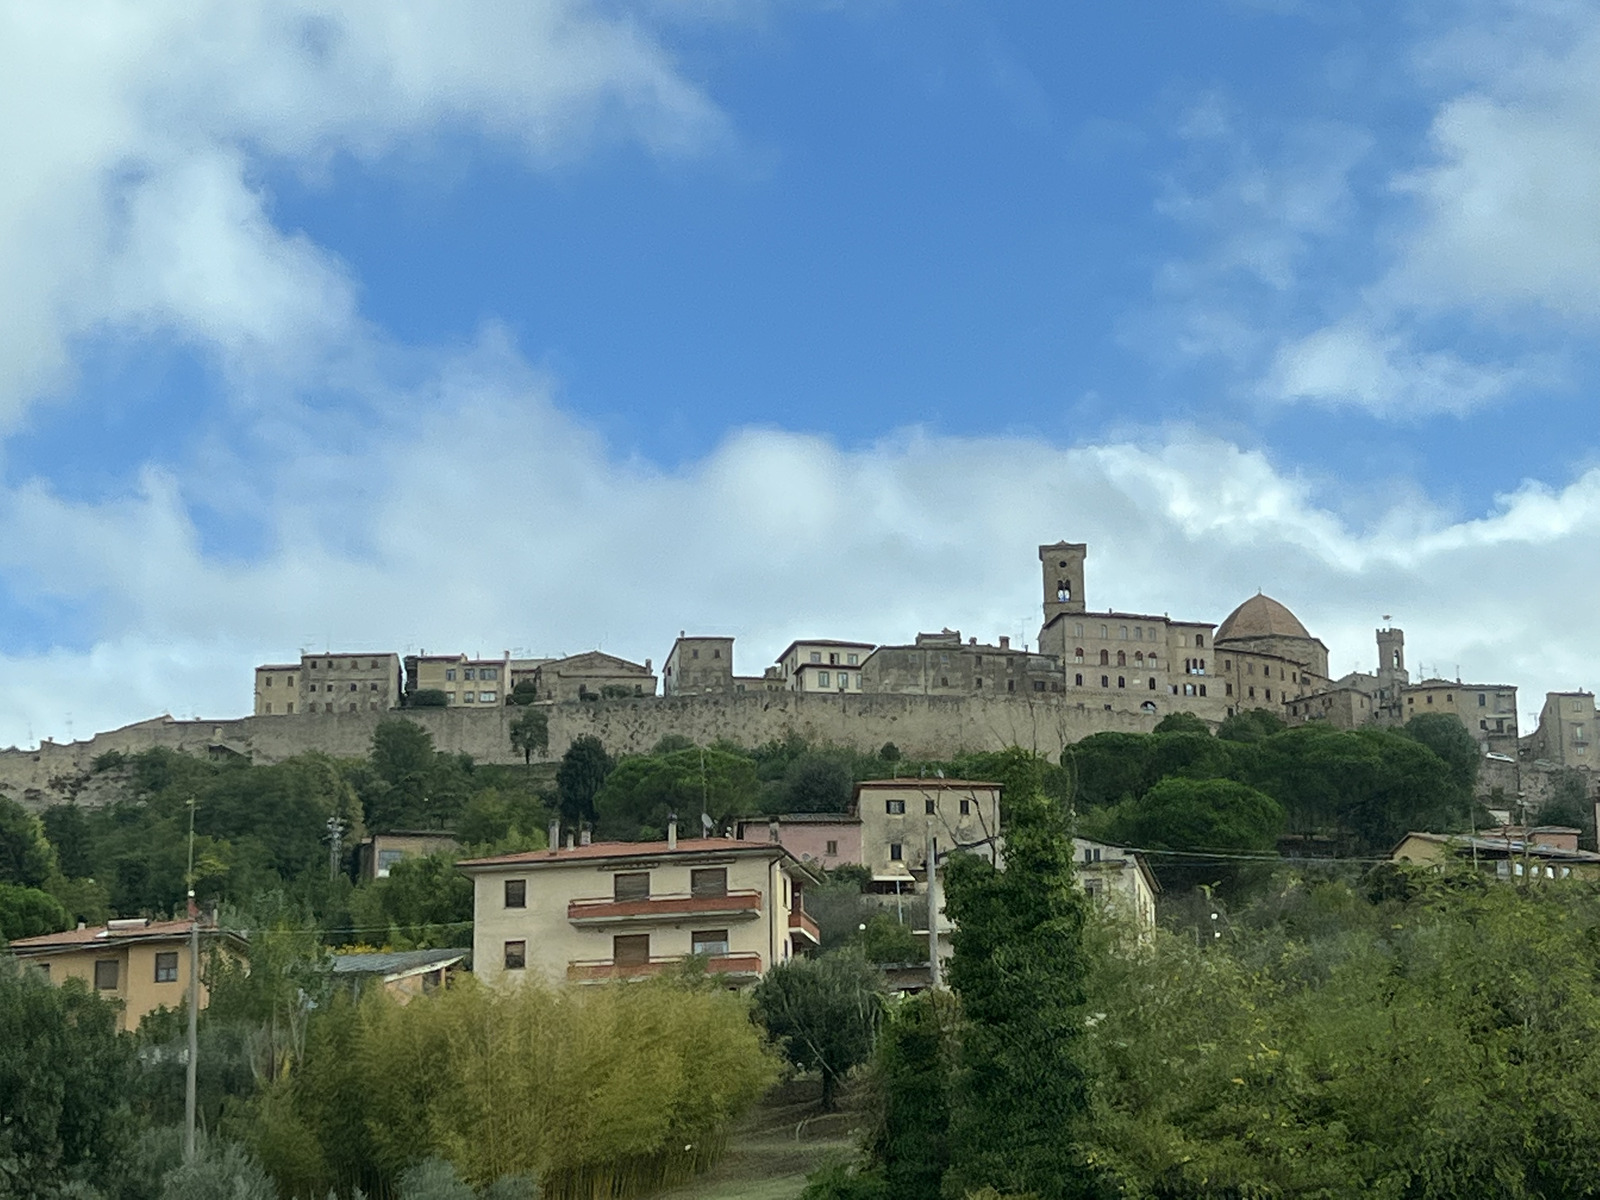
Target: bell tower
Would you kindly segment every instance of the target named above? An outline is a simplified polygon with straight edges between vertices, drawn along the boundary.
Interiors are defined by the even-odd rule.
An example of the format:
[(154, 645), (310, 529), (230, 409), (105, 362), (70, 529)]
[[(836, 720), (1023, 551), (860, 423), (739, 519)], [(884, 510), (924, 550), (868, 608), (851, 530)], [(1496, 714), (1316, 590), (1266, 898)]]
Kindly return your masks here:
[(1039, 556), (1042, 568), (1044, 622), (1047, 625), (1063, 613), (1082, 613), (1086, 610), (1084, 576), (1087, 544), (1059, 543), (1039, 546)]

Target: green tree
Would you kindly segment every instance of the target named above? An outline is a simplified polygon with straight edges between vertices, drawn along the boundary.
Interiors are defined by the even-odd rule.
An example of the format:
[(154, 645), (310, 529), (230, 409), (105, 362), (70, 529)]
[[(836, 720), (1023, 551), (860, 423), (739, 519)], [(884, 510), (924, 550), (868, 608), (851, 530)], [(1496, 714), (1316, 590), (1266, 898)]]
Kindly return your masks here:
[(1261, 709), (1242, 710), (1220, 723), (1216, 736), (1221, 739), (1245, 743), (1258, 742), (1282, 731), (1287, 727), (1282, 718), (1269, 710)]
[(524, 706), (533, 704), (539, 699), (537, 685), (530, 679), (524, 679), (517, 682), (509, 695), (508, 700), (511, 705), (518, 706)]
[(0, 1195), (25, 1200), (39, 1200), (67, 1194), (64, 1185), (79, 1182), (94, 1185), (115, 1182), (121, 1162), (131, 1143), (132, 1121), (127, 1099), (133, 1063), (133, 1043), (116, 1032), (116, 1010), (75, 979), (54, 986), (36, 969), (0, 955), (0, 1115)]
[(1145, 785), (1148, 761), (1155, 739), (1149, 735), (1109, 732), (1096, 734), (1063, 748), (1062, 761), (1071, 778), (1071, 808), (1078, 812), (1114, 804), (1137, 795)]
[(1152, 732), (1156, 734), (1189, 733), (1210, 736), (1212, 731), (1206, 722), (1191, 712), (1183, 711), (1168, 714), (1159, 721)]
[(1584, 845), (1592, 850), (1596, 843), (1595, 813), (1583, 772), (1568, 768), (1557, 774), (1548, 797), (1538, 812), (1538, 819), (1542, 824), (1572, 827), (1581, 830)]
[(546, 710), (526, 706), (510, 723), (509, 731), (512, 747), (524, 754), (525, 765), (530, 763), (534, 754), (542, 755), (547, 751), (549, 743), (549, 719)]
[(418, 689), (407, 696), (406, 706), (412, 708), (442, 708), (448, 706), (449, 700), (445, 692), (440, 689)]
[(574, 739), (564, 754), (556, 772), (557, 802), (564, 822), (575, 826), (585, 822), (593, 823), (596, 817), (595, 800), (615, 764), (597, 736), (585, 734)]
[(1463, 804), (1470, 802), (1482, 759), (1482, 751), (1462, 721), (1453, 715), (1441, 713), (1423, 713), (1411, 718), (1402, 728), (1405, 735), (1428, 747), (1443, 761), (1455, 786), (1458, 790)]
[(597, 824), (602, 836), (626, 840), (664, 836), (668, 814), (679, 814), (686, 818), (705, 811), (717, 822), (753, 812), (757, 788), (755, 763), (748, 758), (718, 750), (695, 748), (660, 755), (624, 757), (608, 775), (594, 802)]
[(822, 1107), (829, 1112), (834, 1106), (837, 1086), (851, 1070), (869, 1058), (881, 1015), (884, 985), (882, 975), (858, 954), (840, 950), (814, 958), (793, 958), (774, 965), (757, 984), (752, 997), (755, 1015), (789, 1061), (798, 1069), (819, 1071), (822, 1083)]
[(1162, 780), (1141, 796), (1101, 813), (1091, 827), (1107, 840), (1144, 849), (1191, 853), (1159, 856), (1153, 866), (1166, 889), (1178, 892), (1201, 883), (1219, 883), (1230, 888), (1254, 876), (1227, 856), (1272, 855), (1276, 850), (1276, 839), (1283, 825), (1282, 807), (1270, 796), (1232, 780), (1171, 777)]
[(56, 857), (38, 818), (11, 800), (0, 796), (0, 882), (35, 888), (44, 884), (56, 870)]
[(959, 1008), (948, 992), (928, 990), (902, 1000), (890, 1008), (878, 1042), (873, 1074), (883, 1111), (868, 1150), (884, 1176), (887, 1200), (922, 1200), (939, 1196), (942, 1177), (949, 1165), (950, 1086), (959, 1048)]
[(56, 897), (42, 890), (0, 882), (0, 940), (8, 941), (61, 931), (69, 927), (71, 919), (66, 909)]
[(1088, 1086), (1080, 1048), (1084, 1027), (1083, 998), (1088, 966), (1083, 934), (1088, 902), (1074, 881), (1071, 833), (1061, 807), (1038, 792), (1010, 798), (1004, 871), (977, 855), (952, 855), (946, 870), (946, 911), (956, 926), (949, 977), (963, 1011), (960, 1062), (951, 1097), (951, 1166), (945, 1183), (955, 1196), (988, 1185), (1049, 1200), (1087, 1194), (1085, 1166), (1075, 1144), (1088, 1110)]

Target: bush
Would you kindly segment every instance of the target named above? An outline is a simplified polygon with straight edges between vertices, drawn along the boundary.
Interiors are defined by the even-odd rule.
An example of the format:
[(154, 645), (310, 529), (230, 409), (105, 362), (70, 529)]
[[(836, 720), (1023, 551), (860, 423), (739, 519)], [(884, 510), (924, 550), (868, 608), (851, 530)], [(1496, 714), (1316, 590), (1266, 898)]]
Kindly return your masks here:
[(445, 691), (438, 689), (418, 689), (409, 696), (408, 707), (417, 708), (442, 708), (448, 706), (448, 701)]
[(201, 1146), (193, 1160), (174, 1169), (164, 1179), (160, 1200), (277, 1200), (277, 1190), (272, 1181), (256, 1160), (239, 1145), (231, 1142), (220, 1145), (208, 1142)]

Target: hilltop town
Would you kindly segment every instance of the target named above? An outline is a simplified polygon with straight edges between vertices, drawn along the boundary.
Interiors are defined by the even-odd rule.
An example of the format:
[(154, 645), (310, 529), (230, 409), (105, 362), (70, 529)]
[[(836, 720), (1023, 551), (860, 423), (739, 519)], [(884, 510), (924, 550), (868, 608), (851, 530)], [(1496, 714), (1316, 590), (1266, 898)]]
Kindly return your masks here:
[(541, 756), (556, 760), (577, 737), (592, 733), (617, 754), (642, 752), (669, 734), (752, 745), (796, 733), (816, 741), (867, 750), (891, 741), (908, 754), (935, 756), (1020, 745), (1053, 756), (1064, 745), (1102, 731), (1147, 732), (1168, 713), (1189, 712), (1214, 725), (1242, 711), (1265, 709), (1291, 725), (1322, 721), (1338, 729), (1401, 725), (1418, 714), (1439, 713), (1456, 717), (1483, 750), (1479, 795), (1499, 808), (1537, 807), (1557, 772), (1581, 771), (1594, 791), (1595, 695), (1585, 690), (1547, 694), (1536, 730), (1520, 731), (1516, 684), (1410, 677), (1403, 629), (1378, 628), (1373, 669), (1331, 678), (1328, 648), (1284, 605), (1266, 594), (1251, 595), (1218, 623), (1088, 606), (1087, 544), (1060, 542), (1038, 547), (1043, 621), (1032, 649), (1001, 635), (992, 644), (951, 629), (919, 633), (902, 645), (819, 637), (795, 639), (760, 675), (736, 673), (734, 638), (680, 632), (657, 672), (651, 659), (638, 663), (596, 650), (558, 658), (473, 657), (463, 653), (314, 652), (256, 668), (250, 717), (187, 721), (161, 716), (79, 741), (0, 751), (0, 793), (36, 807), (77, 796), (97, 756), (156, 747), (270, 763), (310, 750), (360, 756), (377, 722), (399, 710), (428, 728), (441, 748), (493, 764), (522, 761), (510, 730), (518, 711), (536, 705), (548, 711), (549, 738)]

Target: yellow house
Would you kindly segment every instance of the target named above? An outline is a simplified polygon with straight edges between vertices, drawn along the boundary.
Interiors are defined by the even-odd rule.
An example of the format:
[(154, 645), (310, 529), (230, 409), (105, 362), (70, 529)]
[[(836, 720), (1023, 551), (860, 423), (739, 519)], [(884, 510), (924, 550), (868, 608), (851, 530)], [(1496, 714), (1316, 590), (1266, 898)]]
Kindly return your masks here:
[(781, 845), (718, 839), (677, 839), (673, 828), (666, 842), (586, 844), (548, 849), (458, 862), (474, 883), (474, 974), (488, 982), (515, 985), (535, 974), (548, 981), (590, 982), (651, 977), (693, 956), (705, 958), (708, 970), (736, 982), (752, 982), (773, 964), (821, 945), (817, 926), (804, 914), (801, 891), (816, 878)]
[(953, 849), (965, 849), (994, 860), (1000, 832), (999, 806), (1001, 787), (998, 783), (936, 778), (864, 780), (854, 788), (854, 806), (860, 822), (860, 862), (870, 870), (878, 890), (910, 888), (912, 873), (924, 871), (930, 831), (940, 860)]
[(1570, 879), (1600, 880), (1600, 854), (1578, 849), (1579, 830), (1568, 827), (1543, 826), (1526, 829), (1515, 825), (1471, 835), (1409, 832), (1391, 853), (1391, 861), (1439, 867), (1450, 861), (1471, 863), (1483, 872), (1509, 882)]
[[(35, 967), (56, 982), (72, 977), (82, 979), (103, 998), (121, 1003), (120, 1029), (134, 1030), (148, 1013), (160, 1007), (177, 1008), (186, 1003), (193, 964), (190, 953), (191, 920), (163, 921), (136, 918), (110, 921), (107, 925), (19, 939), (10, 943), (10, 951), (21, 961)], [(222, 938), (225, 949), (239, 955), (245, 946), (237, 934), (221, 932), (201, 921), (201, 955), (208, 953)], [(208, 993), (203, 981), (200, 988), (201, 1007), (207, 1003)]]

